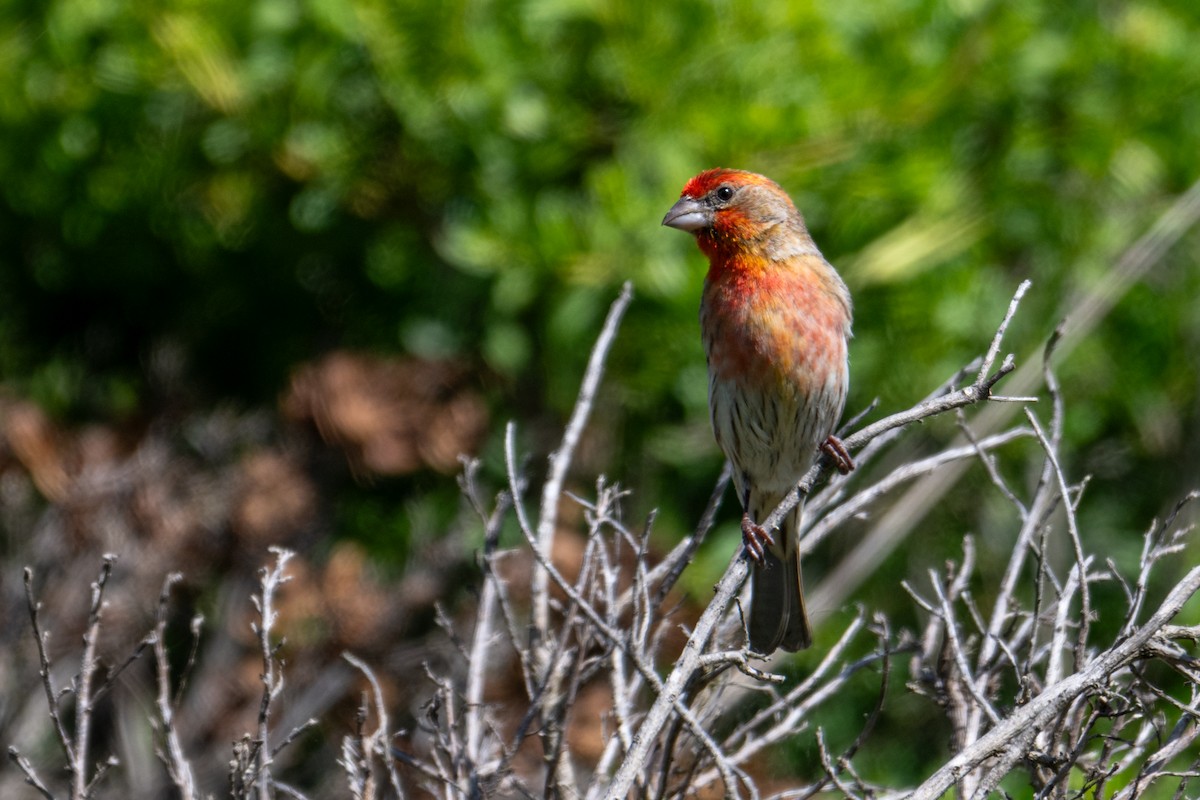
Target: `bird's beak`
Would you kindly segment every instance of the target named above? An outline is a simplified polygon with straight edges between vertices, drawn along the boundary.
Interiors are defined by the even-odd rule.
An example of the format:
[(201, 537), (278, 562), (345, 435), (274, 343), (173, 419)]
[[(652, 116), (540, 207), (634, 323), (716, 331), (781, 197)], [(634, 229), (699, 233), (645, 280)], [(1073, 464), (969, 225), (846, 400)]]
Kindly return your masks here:
[(663, 225), (685, 231), (692, 232), (709, 227), (712, 223), (712, 210), (699, 201), (683, 195), (669, 210), (662, 221)]

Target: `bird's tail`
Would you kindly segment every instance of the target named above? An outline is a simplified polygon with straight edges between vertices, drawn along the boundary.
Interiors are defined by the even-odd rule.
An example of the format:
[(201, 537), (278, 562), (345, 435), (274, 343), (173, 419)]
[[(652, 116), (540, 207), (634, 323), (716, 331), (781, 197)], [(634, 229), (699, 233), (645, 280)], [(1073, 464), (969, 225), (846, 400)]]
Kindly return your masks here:
[(754, 651), (768, 655), (778, 648), (793, 652), (809, 647), (812, 642), (812, 633), (804, 601), (799, 544), (799, 527), (802, 510), (802, 504), (786, 517), (779, 531), (775, 532), (776, 545), (765, 551), (762, 563), (754, 565), (752, 579), (752, 595), (749, 625), (749, 645)]

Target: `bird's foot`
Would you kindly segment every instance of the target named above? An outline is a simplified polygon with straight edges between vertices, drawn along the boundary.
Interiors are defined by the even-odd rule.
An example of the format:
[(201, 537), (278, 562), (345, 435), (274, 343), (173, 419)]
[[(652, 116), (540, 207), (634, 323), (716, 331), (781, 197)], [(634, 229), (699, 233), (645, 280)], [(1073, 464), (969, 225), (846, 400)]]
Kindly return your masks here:
[(765, 552), (765, 547), (774, 545), (775, 541), (769, 532), (762, 526), (752, 521), (747, 512), (742, 519), (742, 528), (744, 545), (751, 559), (757, 563), (762, 563)]
[(820, 451), (827, 455), (833, 462), (837, 470), (844, 475), (855, 469), (855, 464), (844, 444), (838, 437), (831, 435), (819, 447)]

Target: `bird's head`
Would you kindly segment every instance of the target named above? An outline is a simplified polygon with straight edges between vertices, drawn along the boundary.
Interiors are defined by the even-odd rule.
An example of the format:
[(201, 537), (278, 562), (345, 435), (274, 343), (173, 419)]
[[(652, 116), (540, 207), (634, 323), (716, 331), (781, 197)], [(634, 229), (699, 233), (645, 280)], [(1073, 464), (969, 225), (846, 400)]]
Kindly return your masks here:
[(693, 233), (705, 250), (724, 246), (751, 247), (763, 243), (783, 224), (782, 232), (808, 238), (803, 219), (786, 193), (773, 181), (759, 174), (738, 170), (719, 168), (700, 173), (686, 184), (680, 198), (664, 217), (663, 225)]

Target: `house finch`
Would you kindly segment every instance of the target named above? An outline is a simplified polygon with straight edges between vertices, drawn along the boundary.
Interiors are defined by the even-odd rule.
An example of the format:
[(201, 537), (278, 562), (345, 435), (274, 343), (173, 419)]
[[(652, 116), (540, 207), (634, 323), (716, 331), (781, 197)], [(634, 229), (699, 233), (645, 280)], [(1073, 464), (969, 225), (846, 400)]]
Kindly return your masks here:
[(710, 414), (717, 442), (733, 466), (733, 479), (744, 513), (742, 524), (744, 544), (754, 562), (748, 644), (753, 650), (767, 655), (779, 647), (793, 652), (811, 645), (812, 634), (803, 599), (799, 541), (800, 505), (784, 519), (778, 538), (759, 525), (795, 486), (824, 449), (842, 472), (854, 468), (847, 452), (832, 434), (842, 413), (848, 386), (847, 341), (851, 334), (851, 300), (844, 282), (815, 246), (802, 217), (786, 193), (765, 176), (737, 170), (712, 169), (691, 179), (662, 224), (692, 233), (709, 261), (700, 310), (700, 325), (708, 364)]

